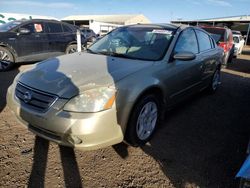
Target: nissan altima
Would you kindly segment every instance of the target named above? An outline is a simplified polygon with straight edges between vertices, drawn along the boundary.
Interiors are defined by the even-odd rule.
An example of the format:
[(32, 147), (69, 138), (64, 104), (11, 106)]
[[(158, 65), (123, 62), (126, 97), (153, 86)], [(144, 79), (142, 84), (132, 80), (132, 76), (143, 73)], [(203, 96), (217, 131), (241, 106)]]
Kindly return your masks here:
[(23, 125), (36, 134), (47, 139), (63, 145), (69, 146), (84, 150), (98, 149), (125, 141), (134, 146), (142, 145), (149, 141), (164, 115), (164, 111), (172, 107), (195, 93), (205, 90), (209, 92), (216, 92), (220, 82), (220, 72), (223, 55), (223, 50), (217, 46), (214, 40), (207, 32), (200, 28), (188, 26), (179, 26), (168, 24), (137, 24), (117, 28), (96, 42), (84, 52), (78, 52), (49, 59), (35, 65), (30, 69), (18, 74), (13, 83), (8, 90), (7, 101), (10, 108)]

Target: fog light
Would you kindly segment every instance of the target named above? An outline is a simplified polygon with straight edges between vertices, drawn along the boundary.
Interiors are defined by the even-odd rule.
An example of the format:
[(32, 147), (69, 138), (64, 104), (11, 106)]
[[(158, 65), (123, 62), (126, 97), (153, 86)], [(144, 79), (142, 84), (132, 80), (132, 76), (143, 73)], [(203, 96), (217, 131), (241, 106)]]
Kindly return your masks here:
[(69, 135), (67, 139), (68, 141), (69, 142), (74, 145), (77, 144), (81, 144), (82, 142), (82, 140), (76, 136), (72, 135)]

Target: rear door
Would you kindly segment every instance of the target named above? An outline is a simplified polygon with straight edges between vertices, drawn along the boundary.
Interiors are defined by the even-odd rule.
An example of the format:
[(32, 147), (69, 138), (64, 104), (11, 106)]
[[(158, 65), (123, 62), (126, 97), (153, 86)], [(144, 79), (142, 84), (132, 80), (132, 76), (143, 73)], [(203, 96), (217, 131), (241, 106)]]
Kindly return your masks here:
[(48, 37), (45, 31), (44, 23), (42, 22), (30, 22), (19, 27), (16, 32), (22, 28), (28, 29), (31, 32), (26, 34), (21, 34), (19, 33), (16, 39), (17, 52), (19, 57), (23, 60), (29, 61), (33, 61), (43, 59), (42, 57), (43, 55), (42, 54), (46, 53), (48, 46)]
[(200, 30), (196, 29), (195, 31), (197, 36), (199, 48), (199, 53), (198, 60), (200, 63), (200, 72), (203, 85), (203, 87), (206, 87), (212, 76), (215, 71), (216, 67), (216, 63), (220, 58), (221, 54), (220, 53), (216, 48), (215, 43), (214, 43), (212, 38), (206, 33)]
[(48, 22), (46, 23), (47, 27), (48, 36), (49, 44), (49, 48), (50, 52), (54, 55), (58, 55), (63, 54), (65, 53), (65, 49), (67, 45), (67, 41), (65, 39), (63, 30), (62, 25), (60, 22)]

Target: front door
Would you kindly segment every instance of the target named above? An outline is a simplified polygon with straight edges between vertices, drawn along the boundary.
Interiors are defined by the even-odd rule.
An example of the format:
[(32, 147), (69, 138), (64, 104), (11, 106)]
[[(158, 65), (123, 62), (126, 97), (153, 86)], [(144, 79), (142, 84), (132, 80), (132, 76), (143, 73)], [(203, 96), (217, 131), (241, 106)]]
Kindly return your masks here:
[(197, 39), (195, 33), (193, 29), (185, 29), (180, 35), (178, 39), (175, 47), (172, 54), (183, 52), (193, 52), (197, 57), (193, 60), (186, 61), (182, 60), (178, 60), (172, 59), (167, 65), (167, 77), (166, 82), (167, 88), (170, 93), (168, 94), (170, 99), (173, 103), (177, 103), (181, 100), (185, 98), (199, 89), (201, 82), (201, 64)]
[(33, 22), (26, 24), (19, 27), (17, 31), (18, 32), (18, 30), (21, 30), (21, 28), (27, 29), (31, 32), (27, 33), (18, 33), (16, 40), (17, 52), (19, 57), (24, 61), (32, 61), (41, 60), (46, 58), (46, 54), (48, 47), (48, 38), (46, 33), (45, 32), (44, 24), (41, 22)]

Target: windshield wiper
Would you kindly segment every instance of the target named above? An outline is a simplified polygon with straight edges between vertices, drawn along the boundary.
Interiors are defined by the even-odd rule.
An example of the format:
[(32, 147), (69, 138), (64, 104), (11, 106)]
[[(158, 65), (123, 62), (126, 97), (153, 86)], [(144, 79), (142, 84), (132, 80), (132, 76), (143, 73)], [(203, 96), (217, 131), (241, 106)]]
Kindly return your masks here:
[(125, 54), (124, 54), (113, 52), (112, 52), (101, 51), (97, 53), (100, 54), (111, 56), (114, 57), (119, 57), (133, 59), (137, 59), (137, 58), (132, 57)]

